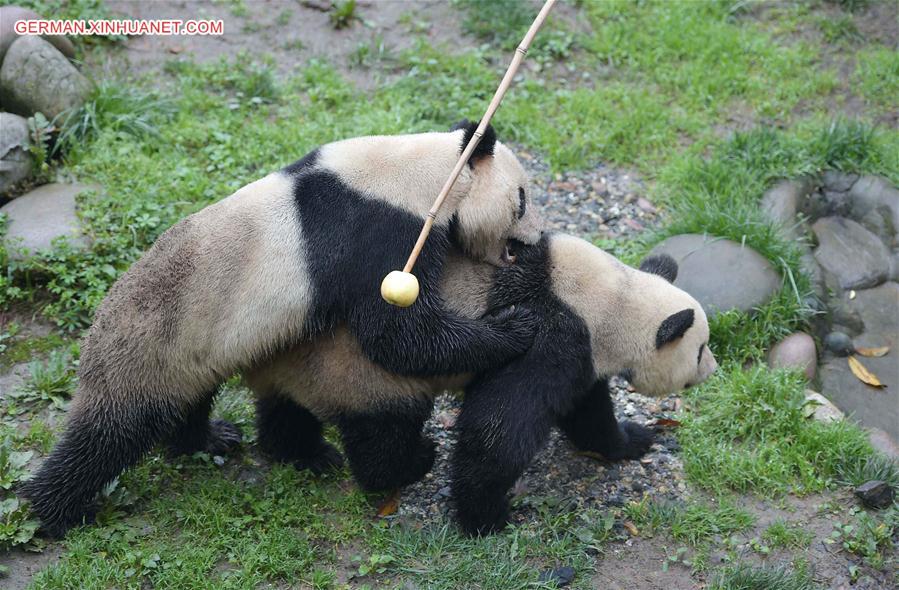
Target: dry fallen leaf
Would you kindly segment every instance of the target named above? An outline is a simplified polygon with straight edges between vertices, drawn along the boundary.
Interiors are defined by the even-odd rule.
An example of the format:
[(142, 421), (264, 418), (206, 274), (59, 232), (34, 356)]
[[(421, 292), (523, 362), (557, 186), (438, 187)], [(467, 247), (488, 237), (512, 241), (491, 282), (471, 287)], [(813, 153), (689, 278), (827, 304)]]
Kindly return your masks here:
[(647, 425), (652, 426), (666, 428), (677, 428), (681, 426), (681, 422), (677, 420), (666, 418), (658, 418), (653, 422)]
[(848, 362), (850, 369), (855, 376), (864, 383), (870, 386), (878, 388), (883, 388), (887, 386), (879, 381), (876, 375), (867, 370), (855, 356), (848, 356)]
[(638, 529), (634, 523), (630, 521), (624, 521), (623, 526), (632, 536), (637, 537), (639, 533)]
[(377, 512), (377, 515), (380, 519), (394, 515), (398, 509), (400, 497), (400, 490), (397, 489), (389, 494), (380, 505)]
[(856, 351), (859, 355), (866, 357), (883, 357), (888, 353), (890, 349), (887, 345), (883, 347), (865, 348), (857, 348)]

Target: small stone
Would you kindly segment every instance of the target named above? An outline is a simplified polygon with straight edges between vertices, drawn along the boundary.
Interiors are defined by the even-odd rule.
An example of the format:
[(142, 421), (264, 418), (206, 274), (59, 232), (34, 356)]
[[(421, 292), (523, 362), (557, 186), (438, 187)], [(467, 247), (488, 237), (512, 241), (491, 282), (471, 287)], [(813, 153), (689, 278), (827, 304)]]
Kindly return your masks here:
[(886, 482), (878, 480), (871, 480), (855, 488), (854, 493), (865, 505), (874, 508), (880, 509), (888, 507), (892, 503), (895, 496), (895, 491)]
[(844, 173), (840, 171), (830, 170), (824, 172), (822, 176), (822, 183), (827, 190), (838, 192), (848, 192), (859, 179), (859, 174)]
[(642, 210), (649, 213), (655, 213), (657, 210), (655, 206), (648, 200), (645, 198), (641, 197), (636, 200), (637, 206)]
[(0, 195), (5, 193), (16, 184), (25, 179), (32, 173), (32, 159), (29, 151), (30, 139), (27, 121), (22, 117), (9, 113), (0, 113)]
[(573, 567), (565, 566), (556, 569), (543, 571), (539, 576), (538, 581), (542, 583), (554, 582), (558, 588), (569, 586), (574, 579), (575, 575), (575, 571)]
[(435, 494), (435, 498), (439, 499), (444, 498), (449, 498), (452, 494), (450, 486), (444, 486), (439, 489)]
[(5, 239), (10, 258), (18, 260), (25, 258), (17, 251), (23, 247), (31, 253), (51, 248), (53, 240), (59, 237), (66, 237), (73, 247), (86, 248), (88, 243), (81, 233), (79, 220), (76, 211), (76, 195), (86, 190), (97, 189), (88, 185), (55, 183), (39, 187), (3, 206), (0, 210), (8, 215), (8, 224)]
[(844, 419), (845, 415), (829, 400), (819, 393), (809, 389), (805, 390), (805, 404), (808, 409), (806, 415), (824, 423), (835, 422)]
[(847, 356), (854, 352), (854, 346), (849, 336), (842, 332), (835, 331), (828, 334), (827, 335), (824, 340), (824, 347), (829, 351), (840, 356)]
[(28, 117), (37, 111), (43, 113), (48, 119), (52, 119), (67, 110), (81, 106), (90, 94), (90, 83), (54, 46), (37, 36), (23, 36), (14, 41), (9, 48), (0, 68), (0, 102), (14, 112)]
[(817, 365), (817, 357), (814, 339), (808, 334), (801, 332), (797, 332), (788, 336), (774, 346), (769, 353), (768, 359), (769, 365), (773, 368), (796, 368), (802, 370), (807, 379), (811, 380), (815, 377)]
[(607, 500), (607, 504), (611, 506), (615, 506), (617, 507), (624, 506), (625, 502), (621, 496), (617, 494), (613, 494), (608, 496)]
[(844, 290), (874, 287), (888, 278), (890, 268), (889, 253), (886, 247), (878, 237), (854, 221), (840, 217), (825, 217), (814, 223), (812, 227), (819, 244), (814, 253), (815, 258), (825, 271), (834, 277), (837, 284), (833, 286)]
[(734, 309), (749, 312), (768, 301), (781, 287), (782, 279), (769, 261), (751, 248), (732, 241), (698, 234), (684, 234), (670, 237), (653, 248), (649, 255), (668, 254), (678, 263), (679, 271), (674, 284), (690, 294), (699, 301), (708, 314)]

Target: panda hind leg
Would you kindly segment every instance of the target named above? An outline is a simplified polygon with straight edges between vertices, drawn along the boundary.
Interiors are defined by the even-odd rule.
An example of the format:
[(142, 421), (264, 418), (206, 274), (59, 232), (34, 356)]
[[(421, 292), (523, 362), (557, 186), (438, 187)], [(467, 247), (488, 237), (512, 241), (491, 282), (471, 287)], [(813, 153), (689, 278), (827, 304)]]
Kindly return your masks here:
[(640, 458), (649, 451), (654, 439), (654, 430), (630, 421), (617, 422), (614, 412), (614, 407), (606, 380), (599, 380), (575, 405), (568, 413), (558, 419), (558, 425), (574, 445), (580, 450), (600, 453), (606, 460), (615, 461)]
[(298, 469), (308, 469), (316, 475), (343, 466), (343, 457), (336, 448), (325, 440), (322, 434), (323, 424), (307, 409), (284, 396), (276, 394), (258, 395), (256, 405), (258, 436), (259, 445), (265, 453), (278, 462), (293, 464)]
[(435, 443), (422, 434), (424, 423), (430, 415), (433, 405), (429, 399), (405, 401), (377, 411), (343, 414), (335, 421), (341, 433), (344, 448), (354, 477), (359, 485), (367, 491), (385, 491), (397, 489), (420, 480), (432, 468), (435, 458)]
[(211, 455), (226, 455), (238, 448), (242, 441), (242, 434), (239, 428), (230, 422), (220, 419), (210, 419), (209, 415), (215, 398), (215, 390), (207, 394), (200, 403), (191, 409), (185, 418), (168, 440), (169, 453), (175, 456), (192, 454), (196, 452), (205, 452)]

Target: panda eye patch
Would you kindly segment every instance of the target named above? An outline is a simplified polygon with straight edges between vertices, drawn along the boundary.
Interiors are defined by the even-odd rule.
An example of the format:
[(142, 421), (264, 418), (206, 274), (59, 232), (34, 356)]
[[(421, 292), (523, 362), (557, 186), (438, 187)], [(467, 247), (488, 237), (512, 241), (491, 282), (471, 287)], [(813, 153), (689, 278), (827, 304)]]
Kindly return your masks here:
[(526, 203), (525, 192), (523, 188), (519, 187), (518, 191), (519, 199), (519, 206), (517, 214), (517, 218), (520, 219), (524, 216), (526, 209)]

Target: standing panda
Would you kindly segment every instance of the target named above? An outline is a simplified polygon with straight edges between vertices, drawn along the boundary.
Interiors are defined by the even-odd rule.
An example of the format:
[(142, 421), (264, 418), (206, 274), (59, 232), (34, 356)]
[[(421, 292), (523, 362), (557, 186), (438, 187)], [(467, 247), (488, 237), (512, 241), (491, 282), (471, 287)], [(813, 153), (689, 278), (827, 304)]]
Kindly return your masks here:
[(534, 246), (521, 248), (515, 265), (497, 269), (459, 257), (451, 258), (440, 286), (445, 301), (461, 315), (480, 318), (486, 311), (524, 304), (542, 320), (531, 350), (497, 370), (437, 378), (401, 376), (371, 362), (350, 330), (341, 326), (334, 334), (303, 343), (244, 374), (247, 384), (257, 395), (259, 445), (275, 459), (318, 470), (339, 461), (338, 451), (322, 439), (320, 419), (336, 423), (354, 476), (364, 490), (390, 490), (417, 481), (433, 466), (434, 443), (422, 435), (422, 425), (430, 414), (434, 396), (445, 389), (466, 388), (463, 408), (455, 427), (458, 437), (452, 463), (452, 490), (461, 526), (472, 535), (501, 529), (508, 516), (507, 492), (546, 441), (552, 426), (557, 425), (579, 449), (596, 452), (611, 460), (638, 458), (652, 445), (652, 431), (635, 423), (616, 421), (608, 385), (609, 377), (622, 374), (643, 394), (665, 395), (704, 381), (717, 367), (708, 345), (709, 330), (705, 313), (695, 299), (672, 284), (678, 267), (670, 257), (650, 257), (636, 271), (584, 240), (561, 234), (550, 234)]
[[(450, 245), (487, 264), (503, 264), (507, 239), (534, 243), (540, 238), (539, 219), (528, 205), (526, 173), (516, 158), (489, 128), (451, 191), (415, 268), (422, 289), (416, 305), (403, 309), (387, 305), (378, 294), (381, 280), (388, 272), (402, 266), (441, 187), (477, 126), (465, 121), (449, 132), (355, 138), (324, 145), (290, 166), (250, 184), (174, 225), (112, 286), (82, 344), (78, 388), (69, 411), (66, 432), (37, 473), (22, 489), (48, 534), (59, 535), (88, 516), (96, 493), (160, 441), (166, 441), (175, 452), (223, 452), (241, 439), (235, 426), (208, 418), (216, 388), (230, 376), (280, 350), (342, 324), (354, 335), (364, 356), (398, 374), (433, 375), (491, 369), (523, 352), (532, 342), (537, 319), (523, 309), (485, 320), (456, 315), (444, 305), (437, 286)], [(275, 403), (263, 408), (275, 416), (282, 410)]]

